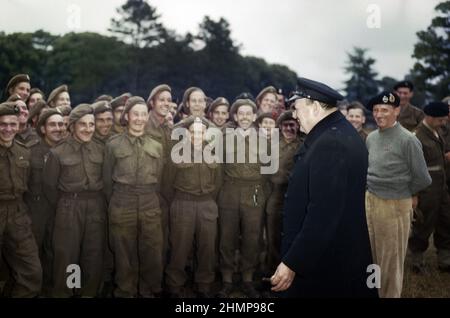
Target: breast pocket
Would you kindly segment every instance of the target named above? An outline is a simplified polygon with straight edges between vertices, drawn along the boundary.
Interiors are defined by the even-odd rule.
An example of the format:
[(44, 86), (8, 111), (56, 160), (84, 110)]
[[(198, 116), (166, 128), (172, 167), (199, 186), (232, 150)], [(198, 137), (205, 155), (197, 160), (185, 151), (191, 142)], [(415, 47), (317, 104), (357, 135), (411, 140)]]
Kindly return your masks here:
[(81, 158), (77, 157), (67, 157), (69, 158), (64, 158), (60, 160), (61, 164), (61, 178), (62, 182), (66, 181), (70, 183), (77, 180), (80, 180), (84, 174), (84, 172), (82, 168), (82, 165)]
[(152, 145), (144, 145), (143, 149), (145, 157), (145, 164), (149, 172), (150, 173), (156, 176), (160, 175), (162, 171), (162, 147), (155, 147)]
[(134, 177), (135, 171), (135, 162), (136, 158), (133, 158), (133, 153), (132, 149), (131, 149), (127, 147), (123, 148), (117, 149), (114, 151), (114, 155), (116, 159), (116, 165), (114, 170), (114, 174), (118, 177), (121, 177), (133, 175)]
[(103, 154), (99, 152), (90, 152), (88, 156), (89, 162), (89, 166), (88, 173), (99, 178), (101, 178), (102, 174)]
[(30, 170), (30, 165), (29, 161), (22, 158), (23, 159), (17, 159), (15, 163), (16, 165), (16, 170), (17, 178), (12, 178), (16, 181), (16, 186), (19, 190), (24, 191), (27, 189), (28, 174), (29, 168)]

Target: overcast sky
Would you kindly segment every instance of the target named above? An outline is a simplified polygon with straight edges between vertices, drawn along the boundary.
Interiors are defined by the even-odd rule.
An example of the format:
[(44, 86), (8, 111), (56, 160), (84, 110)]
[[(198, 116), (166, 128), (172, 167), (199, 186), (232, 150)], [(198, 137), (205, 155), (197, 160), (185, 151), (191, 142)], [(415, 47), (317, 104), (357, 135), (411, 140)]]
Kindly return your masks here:
[[(213, 18), (225, 17), (232, 27), (232, 38), (242, 46), (241, 54), (262, 57), (268, 62), (284, 64), (296, 71), (298, 75), (325, 82), (336, 88), (342, 88), (343, 82), (347, 77), (343, 71), (346, 59), (346, 53), (354, 46), (368, 48), (371, 56), (377, 60), (375, 67), (380, 76), (390, 76), (401, 80), (413, 65), (412, 52), (417, 39), (416, 32), (427, 28), (435, 14), (434, 8), (440, 0), (248, 0), (147, 0), (151, 5), (156, 7), (162, 18), (164, 25), (180, 34), (197, 33), (199, 24), (206, 14)], [(107, 34), (111, 16), (115, 15), (115, 9), (127, 0), (0, 0), (0, 30), (7, 32), (31, 32), (41, 28), (54, 34), (62, 34), (72, 31), (80, 32), (91, 31)], [(368, 23), (373, 26), (380, 22), (379, 27), (368, 27)], [(378, 11), (380, 19), (376, 19)]]

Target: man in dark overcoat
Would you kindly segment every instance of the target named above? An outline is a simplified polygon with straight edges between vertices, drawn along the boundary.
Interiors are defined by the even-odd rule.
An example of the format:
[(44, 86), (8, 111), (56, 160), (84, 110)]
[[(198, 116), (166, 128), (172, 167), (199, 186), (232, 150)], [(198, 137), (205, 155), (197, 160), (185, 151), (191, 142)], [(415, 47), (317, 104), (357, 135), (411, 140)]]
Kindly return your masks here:
[(363, 141), (354, 128), (336, 108), (337, 101), (343, 98), (337, 91), (321, 83), (303, 78), (298, 78), (298, 90), (293, 93), (291, 100), (295, 104), (294, 117), (299, 121), (301, 130), (308, 134), (304, 143), (295, 157), (296, 162), (291, 175), (286, 196), (283, 217), (282, 250), (282, 260), (271, 280), (274, 292), (282, 292), (282, 297), (377, 297), (377, 272), (368, 266), (372, 264), (371, 250), (365, 214), (365, 194), (368, 163), (368, 154)]

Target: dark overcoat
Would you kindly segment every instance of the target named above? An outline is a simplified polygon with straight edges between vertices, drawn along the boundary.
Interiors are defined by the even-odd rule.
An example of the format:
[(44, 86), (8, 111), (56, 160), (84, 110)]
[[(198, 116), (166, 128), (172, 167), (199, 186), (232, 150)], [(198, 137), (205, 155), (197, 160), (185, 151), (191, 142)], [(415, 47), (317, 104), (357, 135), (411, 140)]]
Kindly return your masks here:
[(368, 163), (368, 153), (363, 141), (357, 132), (338, 110), (320, 121), (310, 132), (295, 158), (296, 162), (290, 178), (283, 212), (282, 261), (297, 274), (290, 288), (283, 293), (283, 297), (377, 297), (377, 290), (368, 288), (366, 282), (372, 272), (367, 273), (367, 268), (372, 262), (371, 251), (365, 212), (365, 194)]

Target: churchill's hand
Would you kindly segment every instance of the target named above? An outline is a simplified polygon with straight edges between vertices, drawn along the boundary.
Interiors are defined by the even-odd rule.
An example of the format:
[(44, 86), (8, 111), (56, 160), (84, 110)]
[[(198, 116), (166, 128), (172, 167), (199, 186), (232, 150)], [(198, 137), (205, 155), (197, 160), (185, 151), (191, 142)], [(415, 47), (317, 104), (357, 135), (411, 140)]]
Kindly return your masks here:
[(287, 290), (290, 287), (295, 276), (295, 272), (293, 271), (283, 263), (280, 263), (276, 271), (272, 277), (271, 278), (271, 284), (274, 286), (270, 289), (275, 292), (279, 292)]

